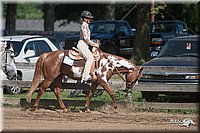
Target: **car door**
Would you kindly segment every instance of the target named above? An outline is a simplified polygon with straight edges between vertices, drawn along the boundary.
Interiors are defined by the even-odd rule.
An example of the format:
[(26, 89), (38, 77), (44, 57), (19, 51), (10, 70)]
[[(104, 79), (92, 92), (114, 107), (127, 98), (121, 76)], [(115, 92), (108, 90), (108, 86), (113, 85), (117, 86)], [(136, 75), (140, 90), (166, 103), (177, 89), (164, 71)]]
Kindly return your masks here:
[[(46, 41), (42, 40), (36, 40), (28, 42), (24, 49), (24, 56), (25, 60), (29, 63), (36, 63), (36, 62), (41, 54), (45, 53), (46, 52), (50, 52), (52, 51), (50, 47), (49, 46)], [(32, 52), (29, 52), (30, 51)]]
[(128, 27), (125, 23), (121, 23), (118, 30), (120, 41), (120, 52), (123, 53), (130, 54), (132, 53), (133, 45), (132, 47), (133, 43), (133, 37), (132, 39), (131, 34)]

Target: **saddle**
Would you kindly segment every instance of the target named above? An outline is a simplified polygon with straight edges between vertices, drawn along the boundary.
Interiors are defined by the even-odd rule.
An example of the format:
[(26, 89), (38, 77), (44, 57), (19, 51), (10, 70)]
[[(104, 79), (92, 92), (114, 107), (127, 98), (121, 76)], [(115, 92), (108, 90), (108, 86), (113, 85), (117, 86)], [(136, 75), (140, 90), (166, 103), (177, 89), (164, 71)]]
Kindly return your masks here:
[[(69, 58), (71, 58), (73, 60), (83, 60), (84, 59), (82, 55), (80, 54), (78, 49), (76, 47), (72, 47), (71, 51), (70, 49), (68, 53)], [(95, 60), (96, 61), (98, 61), (100, 58), (100, 52), (98, 50), (92, 49), (92, 53)]]
[[(92, 54), (95, 60), (92, 65), (90, 72), (90, 76), (91, 75), (93, 79), (92, 81), (98, 80), (97, 79), (97, 75), (96, 77), (95, 73), (93, 73), (95, 68), (98, 68), (98, 64), (97, 62), (99, 61), (100, 57), (100, 51), (93, 47), (92, 52)], [(72, 60), (76, 61), (81, 60), (85, 60), (83, 56), (80, 54), (78, 49), (74, 47), (72, 47), (72, 49), (68, 51), (68, 57)]]

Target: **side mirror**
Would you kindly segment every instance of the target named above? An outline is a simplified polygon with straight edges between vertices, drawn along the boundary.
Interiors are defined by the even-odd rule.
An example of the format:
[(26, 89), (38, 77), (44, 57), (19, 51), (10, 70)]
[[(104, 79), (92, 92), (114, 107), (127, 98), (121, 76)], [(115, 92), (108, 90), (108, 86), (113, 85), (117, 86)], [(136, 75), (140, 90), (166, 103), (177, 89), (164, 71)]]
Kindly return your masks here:
[(133, 34), (134, 36), (136, 33), (136, 29), (134, 28), (132, 28), (131, 31)]
[(30, 57), (35, 56), (35, 51), (33, 50), (27, 50), (24, 56), (24, 58), (26, 58)]
[(182, 32), (185, 33), (187, 32), (187, 29), (183, 29)]

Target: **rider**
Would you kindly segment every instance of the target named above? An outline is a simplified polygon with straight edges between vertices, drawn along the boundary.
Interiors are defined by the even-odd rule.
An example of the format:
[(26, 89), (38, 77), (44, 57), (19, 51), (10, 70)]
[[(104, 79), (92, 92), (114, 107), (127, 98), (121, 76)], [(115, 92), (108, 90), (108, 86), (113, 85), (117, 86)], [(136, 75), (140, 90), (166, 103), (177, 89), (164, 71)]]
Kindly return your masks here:
[(89, 49), (89, 45), (93, 46), (94, 47), (99, 47), (99, 44), (94, 42), (90, 40), (90, 35), (91, 33), (89, 28), (89, 24), (91, 20), (92, 19), (94, 18), (91, 13), (92, 12), (86, 11), (84, 11), (82, 12), (80, 18), (81, 16), (82, 23), (80, 29), (80, 37), (78, 42), (77, 47), (85, 59), (86, 60), (84, 70), (82, 74), (82, 77), (81, 82), (91, 81), (92, 79), (92, 78), (89, 73), (90, 73), (90, 70), (94, 61), (94, 58), (90, 50)]

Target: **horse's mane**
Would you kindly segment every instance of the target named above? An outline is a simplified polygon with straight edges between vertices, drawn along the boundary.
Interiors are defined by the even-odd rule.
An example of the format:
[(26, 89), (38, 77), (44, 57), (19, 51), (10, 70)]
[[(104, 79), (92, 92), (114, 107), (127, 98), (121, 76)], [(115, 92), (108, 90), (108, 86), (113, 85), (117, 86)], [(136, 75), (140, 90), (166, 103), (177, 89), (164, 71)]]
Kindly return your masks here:
[(111, 54), (106, 52), (101, 51), (104, 57), (104, 58), (108, 58), (110, 57), (108, 56), (113, 57), (116, 59), (130, 63), (132, 66), (136, 68), (136, 66), (134, 62), (123, 57), (116, 55)]

